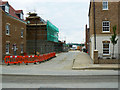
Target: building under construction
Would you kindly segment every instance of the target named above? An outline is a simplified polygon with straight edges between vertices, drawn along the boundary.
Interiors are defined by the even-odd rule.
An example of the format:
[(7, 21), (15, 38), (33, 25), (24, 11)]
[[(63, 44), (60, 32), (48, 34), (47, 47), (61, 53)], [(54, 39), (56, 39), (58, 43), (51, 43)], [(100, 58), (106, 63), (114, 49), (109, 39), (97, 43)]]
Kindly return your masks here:
[(63, 49), (63, 45), (62, 43), (58, 41), (58, 35), (59, 31), (57, 27), (53, 25), (50, 21), (45, 21), (35, 13), (29, 13), (29, 15), (30, 16), (26, 17), (27, 27), (27, 39), (26, 37), (27, 41), (27, 53), (29, 54), (33, 54), (37, 52), (39, 52), (41, 54), (52, 52), (61, 52)]

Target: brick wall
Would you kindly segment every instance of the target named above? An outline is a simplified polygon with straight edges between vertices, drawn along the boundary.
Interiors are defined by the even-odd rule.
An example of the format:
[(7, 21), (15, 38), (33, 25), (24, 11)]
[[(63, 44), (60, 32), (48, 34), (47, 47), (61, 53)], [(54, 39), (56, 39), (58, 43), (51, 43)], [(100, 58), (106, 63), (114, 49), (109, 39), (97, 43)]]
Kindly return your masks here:
[(93, 35), (94, 31), (94, 12), (93, 8), (94, 10), (93, 6), (93, 2), (91, 2), (89, 14), (89, 21), (90, 33), (90, 37)]
[[(1, 59), (2, 61), (2, 10), (0, 8), (0, 64), (2, 64)], [(0, 1), (0, 3), (1, 3), (1, 2)]]
[[(114, 25), (117, 25), (117, 30), (116, 31), (118, 35), (118, 27), (120, 27), (120, 24), (118, 22), (120, 18), (118, 20), (118, 17), (120, 17), (119, 12), (120, 14), (119, 10), (120, 12), (120, 1), (119, 3), (117, 2), (109, 2), (108, 5), (108, 9), (110, 10), (102, 10), (102, 2), (95, 2), (95, 21), (96, 29), (95, 27), (96, 31), (96, 34), (113, 34), (113, 29), (112, 29)], [(93, 6), (93, 2), (91, 2), (90, 10), (89, 15), (89, 21), (90, 31), (90, 35), (91, 37), (94, 33), (94, 12), (93, 8), (94, 10)], [(105, 21), (103, 20), (108, 21), (106, 20), (110, 21), (110, 33), (102, 33), (102, 21)]]
[(35, 35), (37, 29), (37, 40), (47, 40), (47, 30), (46, 25), (37, 25), (37, 27), (35, 26), (27, 25), (27, 38), (26, 36), (27, 40), (35, 40)]
[(86, 50), (88, 47), (87, 46), (88, 40), (88, 36), (87, 25), (85, 27), (86, 36), (86, 40), (85, 44)]
[(89, 53), (90, 49), (89, 51), (89, 46), (90, 34), (89, 27), (88, 29), (86, 24), (85, 28), (86, 28), (85, 32), (86, 30), (86, 39), (85, 46), (88, 53)]
[(98, 60), (99, 64), (120, 64), (120, 61), (116, 59), (100, 59)]
[[(113, 34), (113, 26), (116, 25), (117, 25), (117, 30), (116, 31), (118, 34), (118, 7), (119, 3), (117, 2), (108, 2), (108, 10), (102, 10), (102, 2), (95, 2), (95, 9), (96, 7), (95, 12), (95, 19), (96, 23), (95, 21), (96, 29), (95, 27), (96, 31), (96, 34)], [(105, 20), (110, 21), (110, 33), (102, 33), (102, 21), (107, 21)]]
[[(24, 49), (23, 49), (25, 53), (26, 51), (26, 24), (23, 22), (12, 17), (7, 15), (3, 12), (2, 15), (3, 13), (2, 18), (3, 19), (2, 26), (2, 32), (3, 30), (2, 35), (3, 39), (2, 43), (3, 49), (2, 48), (3, 54), (4, 57), (6, 54), (6, 43), (8, 43), (9, 41), (10, 45), (10, 54), (8, 55), (13, 55), (14, 53), (13, 49), (11, 48), (13, 48), (13, 44), (16, 44), (18, 49), (16, 53), (18, 55), (22, 54), (21, 53), (21, 47), (20, 49), (22, 43), (24, 45)], [(9, 23), (10, 25), (10, 35), (6, 35), (6, 24)], [(24, 30), (23, 34), (24, 34), (22, 39), (21, 36), (21, 32), (22, 28)]]

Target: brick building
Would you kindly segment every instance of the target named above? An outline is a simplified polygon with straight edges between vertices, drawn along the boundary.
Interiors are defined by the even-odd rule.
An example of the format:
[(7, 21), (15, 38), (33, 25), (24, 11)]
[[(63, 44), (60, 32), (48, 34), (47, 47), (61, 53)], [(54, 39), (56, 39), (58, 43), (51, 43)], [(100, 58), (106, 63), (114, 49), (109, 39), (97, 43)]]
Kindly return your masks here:
[(116, 45), (115, 46), (115, 56), (118, 60), (120, 57), (120, 2), (119, 0), (115, 2), (112, 2), (112, 0), (102, 0), (98, 2), (98, 0), (94, 0), (96, 2), (92, 2), (94, 1), (92, 0), (91, 0), (90, 4), (89, 13), (89, 19), (90, 35), (90, 40), (89, 44), (90, 50), (90, 55), (93, 60), (93, 53), (95, 49), (98, 50), (98, 57), (101, 58), (106, 58), (104, 57), (109, 58), (107, 57), (111, 58), (112, 57), (113, 47), (113, 46), (110, 39), (113, 34), (113, 26), (117, 26), (116, 34), (117, 34), (118, 41)]
[(58, 50), (60, 47), (59, 48), (58, 36), (58, 32), (59, 32), (57, 27), (52, 24), (51, 22), (47, 21), (47, 22), (45, 21), (35, 13), (29, 13), (29, 15), (30, 16), (26, 17), (26, 22), (28, 22), (27, 27), (27, 53), (30, 54), (34, 54), (35, 52), (35, 50), (41, 54), (52, 52), (58, 52)]
[[(0, 22), (0, 64), (2, 64), (1, 59), (2, 61), (2, 17), (1, 19), (2, 15), (2, 11), (0, 7), (0, 19), (1, 17)], [(1, 2), (0, 1), (0, 3), (1, 3)]]
[(0, 16), (1, 14), (0, 20), (3, 20), (1, 21), (2, 29), (1, 27), (2, 31), (1, 29), (2, 33), (1, 32), (2, 36), (1, 38), (2, 42), (2, 47), (1, 46), (0, 48), (2, 48), (2, 59), (5, 57), (3, 56), (10, 55), (19, 55), (23, 53), (24, 52), (26, 52), (26, 23), (23, 18), (23, 11), (21, 10), (15, 10), (8, 2), (4, 1), (3, 0), (0, 4)]
[(85, 29), (86, 39), (85, 43), (86, 53), (87, 51), (89, 55), (90, 54), (89, 45), (90, 32), (88, 27), (86, 26), (88, 25), (85, 25)]

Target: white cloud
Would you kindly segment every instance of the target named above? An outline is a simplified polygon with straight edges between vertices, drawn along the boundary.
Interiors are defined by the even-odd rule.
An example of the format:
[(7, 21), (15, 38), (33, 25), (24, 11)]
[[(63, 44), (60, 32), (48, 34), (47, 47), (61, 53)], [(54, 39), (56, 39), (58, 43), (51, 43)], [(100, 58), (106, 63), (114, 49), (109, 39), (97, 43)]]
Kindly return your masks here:
[[(89, 0), (34, 0), (35, 3), (36, 2), (68, 2), (66, 3), (71, 2), (89, 2)], [(27, 1), (32, 2), (33, 0), (24, 0)]]

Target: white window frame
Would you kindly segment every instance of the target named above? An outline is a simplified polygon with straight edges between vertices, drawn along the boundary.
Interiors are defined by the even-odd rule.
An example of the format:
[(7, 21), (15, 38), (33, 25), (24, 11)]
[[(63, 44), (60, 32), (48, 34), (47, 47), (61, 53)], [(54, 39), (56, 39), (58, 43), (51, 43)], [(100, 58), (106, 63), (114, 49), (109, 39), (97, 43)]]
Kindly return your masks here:
[(24, 36), (24, 31), (25, 30), (21, 29), (21, 38), (25, 37)]
[(25, 52), (24, 51), (24, 45), (22, 43), (20, 47), (21, 49), (21, 53)]
[[(102, 21), (102, 32), (110, 32), (110, 21), (106, 21)], [(108, 26), (103, 26), (103, 23), (105, 22), (109, 22), (109, 26), (109, 31), (103, 31), (103, 27), (108, 27)]]
[(9, 13), (9, 6), (7, 5), (5, 5), (5, 12)]
[[(6, 24), (6, 35), (10, 35), (10, 24)], [(8, 34), (7, 32), (8, 30)]]
[[(103, 43), (103, 44), (109, 44), (109, 54), (104, 54), (104, 52), (103, 52), (103, 55), (110, 55), (110, 43)], [(104, 50), (104, 47), (103, 47), (103, 50)], [(104, 45), (103, 46), (104, 46)]]
[(20, 13), (20, 19), (23, 19), (23, 15), (24, 14)]
[[(108, 0), (103, 0), (102, 4), (102, 9), (104, 10), (108, 10)], [(107, 2), (107, 8), (104, 8), (104, 4), (103, 3), (104, 3)]]
[[(10, 44), (8, 43), (6, 43), (6, 54), (9, 54), (10, 48)], [(8, 48), (7, 46), (8, 44)]]

